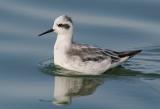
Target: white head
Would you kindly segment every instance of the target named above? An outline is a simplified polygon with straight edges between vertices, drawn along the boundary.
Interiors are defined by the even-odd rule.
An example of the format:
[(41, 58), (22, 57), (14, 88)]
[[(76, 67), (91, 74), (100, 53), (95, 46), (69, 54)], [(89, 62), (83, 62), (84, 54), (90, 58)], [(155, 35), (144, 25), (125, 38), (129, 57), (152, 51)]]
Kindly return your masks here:
[(72, 35), (73, 33), (73, 23), (71, 17), (70, 17), (66, 15), (62, 15), (62, 16), (57, 17), (54, 22), (53, 27), (49, 30), (38, 35), (41, 36), (48, 33), (53, 32), (53, 31), (59, 35), (64, 35), (62, 34), (67, 35)]
[(60, 16), (57, 18), (56, 19), (54, 22), (53, 29), (57, 34), (72, 34), (73, 32), (73, 26), (72, 19), (66, 15), (61, 15), (63, 16)]

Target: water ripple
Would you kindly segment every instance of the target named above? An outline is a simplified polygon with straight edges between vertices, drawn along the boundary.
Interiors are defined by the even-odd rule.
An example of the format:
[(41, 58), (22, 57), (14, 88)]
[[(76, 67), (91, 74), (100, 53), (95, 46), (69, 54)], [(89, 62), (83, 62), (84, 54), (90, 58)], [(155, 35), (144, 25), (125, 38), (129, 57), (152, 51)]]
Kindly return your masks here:
[(129, 62), (123, 65), (127, 67), (126, 68), (138, 71), (141, 71), (147, 73), (156, 73), (160, 74), (160, 46), (149, 46), (151, 47), (146, 47), (142, 48), (143, 50), (143, 52), (139, 55), (133, 59), (129, 61), (127, 61)]
[(96, 15), (96, 16), (92, 14), (93, 15), (88, 15), (88, 13), (80, 12), (78, 12), (78, 13), (73, 10), (68, 12), (66, 10), (60, 9), (44, 9), (39, 7), (35, 7), (21, 4), (18, 5), (17, 3), (15, 4), (9, 4), (5, 2), (3, 2), (0, 4), (0, 8), (7, 11), (12, 11), (13, 13), (17, 13), (26, 16), (43, 20), (47, 20), (46, 21), (52, 18), (54, 18), (58, 15), (66, 13), (67, 14), (69, 14), (74, 17), (75, 21), (78, 23), (90, 25), (93, 25), (107, 27), (109, 26), (114, 27), (129, 28), (143, 31), (154, 34), (160, 34), (160, 24), (157, 22), (151, 21), (147, 21), (135, 19), (127, 18), (122, 18), (115, 16), (106, 15), (104, 16), (100, 15)]

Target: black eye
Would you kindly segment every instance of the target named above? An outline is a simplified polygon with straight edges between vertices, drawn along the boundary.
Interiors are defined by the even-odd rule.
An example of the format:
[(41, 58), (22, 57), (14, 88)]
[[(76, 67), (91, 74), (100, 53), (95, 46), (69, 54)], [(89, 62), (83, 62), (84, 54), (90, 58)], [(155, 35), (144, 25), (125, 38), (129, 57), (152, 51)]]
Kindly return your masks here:
[(58, 27), (62, 27), (64, 25), (62, 24), (58, 24), (57, 23)]
[(70, 28), (69, 24), (57, 24), (58, 27), (63, 27), (61, 28), (69, 29)]

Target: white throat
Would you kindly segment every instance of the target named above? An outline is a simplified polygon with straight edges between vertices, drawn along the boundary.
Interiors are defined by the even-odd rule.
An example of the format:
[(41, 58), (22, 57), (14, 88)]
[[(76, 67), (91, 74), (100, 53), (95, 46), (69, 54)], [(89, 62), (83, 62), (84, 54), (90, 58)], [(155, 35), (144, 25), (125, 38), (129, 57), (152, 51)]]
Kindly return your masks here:
[(67, 50), (71, 47), (72, 41), (72, 34), (58, 34), (57, 37), (54, 47), (54, 50), (62, 50), (60, 51), (64, 50), (63, 51)]
[(66, 54), (69, 49), (71, 48), (72, 42), (72, 34), (58, 34), (57, 37), (54, 47), (54, 63), (57, 65), (62, 65), (63, 63), (64, 61), (65, 63), (66, 58)]

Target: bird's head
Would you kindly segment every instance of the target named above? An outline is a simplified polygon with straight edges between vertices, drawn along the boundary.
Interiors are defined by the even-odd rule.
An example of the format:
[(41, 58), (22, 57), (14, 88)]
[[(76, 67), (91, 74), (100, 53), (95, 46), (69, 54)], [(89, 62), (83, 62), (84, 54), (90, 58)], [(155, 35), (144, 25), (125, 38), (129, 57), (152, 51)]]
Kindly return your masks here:
[(62, 15), (62, 16), (57, 17), (54, 22), (53, 27), (47, 31), (40, 34), (38, 35), (41, 36), (48, 33), (53, 32), (57, 33), (59, 35), (72, 34), (73, 32), (73, 23), (71, 17), (70, 17), (66, 15)]

